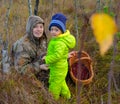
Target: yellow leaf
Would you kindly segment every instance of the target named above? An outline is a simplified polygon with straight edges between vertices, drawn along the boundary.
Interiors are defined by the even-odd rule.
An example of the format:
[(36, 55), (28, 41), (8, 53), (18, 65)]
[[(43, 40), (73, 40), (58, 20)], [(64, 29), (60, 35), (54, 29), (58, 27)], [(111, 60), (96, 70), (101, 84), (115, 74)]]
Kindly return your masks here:
[(115, 22), (113, 18), (107, 14), (103, 13), (96, 13), (92, 15), (90, 19), (91, 26), (93, 30), (93, 32), (97, 42), (98, 42), (100, 49), (100, 54), (102, 55), (106, 54), (105, 53), (110, 47), (112, 45), (114, 36), (117, 31), (117, 27)]

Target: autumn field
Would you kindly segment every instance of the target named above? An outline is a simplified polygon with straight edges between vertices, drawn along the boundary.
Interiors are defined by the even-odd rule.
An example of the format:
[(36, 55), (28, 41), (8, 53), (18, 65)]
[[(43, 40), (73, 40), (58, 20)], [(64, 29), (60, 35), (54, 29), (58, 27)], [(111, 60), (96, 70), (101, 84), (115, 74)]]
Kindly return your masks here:
[[(37, 15), (44, 19), (45, 23), (45, 29), (47, 36), (48, 43), (51, 38), (49, 34), (48, 28), (51, 17), (54, 13), (60, 12), (65, 14), (68, 20), (67, 23), (67, 27), (75, 37), (77, 42), (76, 48), (72, 49), (78, 51), (81, 49), (85, 51), (89, 54), (92, 61), (92, 65), (94, 76), (92, 80), (93, 81), (86, 85), (82, 85), (79, 87), (80, 93), (78, 93), (78, 87), (71, 78), (69, 72), (66, 80), (68, 85), (70, 89), (72, 96), (71, 100), (67, 100), (61, 97), (58, 101), (54, 101), (53, 97), (51, 95), (48, 91), (47, 79), (45, 84), (39, 80), (42, 74), (34, 75), (33, 74), (21, 76), (15, 71), (14, 67), (10, 67), (10, 73), (6, 74), (2, 72), (2, 54), (0, 54), (0, 67), (1, 65), (0, 72), (0, 104), (120, 104), (120, 47), (120, 12), (119, 14), (120, 8), (120, 4), (119, 0), (60, 0), (39, 0)], [(14, 42), (25, 34), (26, 24), (28, 17), (30, 14), (30, 10), (28, 0), (0, 0), (0, 17), (1, 15), (0, 22), (0, 46), (1, 52), (5, 43), (7, 43), (8, 56), (10, 54), (11, 47)], [(103, 12), (108, 14), (112, 16), (116, 21), (118, 30), (115, 36), (113, 44), (105, 54), (104, 56), (101, 56), (99, 46), (94, 36), (89, 20), (92, 14), (98, 12)], [(35, 4), (36, 6), (36, 0), (31, 0), (31, 4), (32, 14), (34, 14)]]

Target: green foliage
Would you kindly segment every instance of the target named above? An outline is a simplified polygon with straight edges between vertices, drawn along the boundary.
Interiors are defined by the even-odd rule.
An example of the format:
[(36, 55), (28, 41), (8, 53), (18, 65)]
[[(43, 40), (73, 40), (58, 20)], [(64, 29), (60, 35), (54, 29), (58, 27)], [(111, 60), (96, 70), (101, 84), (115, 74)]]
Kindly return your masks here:
[(108, 14), (109, 12), (109, 10), (108, 6), (105, 6), (104, 9), (104, 13)]
[(119, 40), (120, 38), (120, 31), (119, 33), (118, 31), (116, 35)]
[(108, 14), (113, 17), (115, 17), (115, 13), (109, 10), (109, 6), (104, 6), (103, 10), (104, 12), (104, 13)]

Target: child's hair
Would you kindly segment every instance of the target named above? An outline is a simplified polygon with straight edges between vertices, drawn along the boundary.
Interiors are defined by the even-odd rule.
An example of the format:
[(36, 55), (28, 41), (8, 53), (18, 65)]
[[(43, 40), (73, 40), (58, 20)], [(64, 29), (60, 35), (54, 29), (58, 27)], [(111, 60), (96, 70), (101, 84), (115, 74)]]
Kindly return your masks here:
[(49, 26), (49, 30), (51, 30), (51, 27), (54, 26), (58, 27), (62, 32), (63, 34), (66, 30), (66, 20), (67, 20), (66, 16), (65, 16), (61, 13), (56, 13), (56, 14), (52, 16), (52, 19)]

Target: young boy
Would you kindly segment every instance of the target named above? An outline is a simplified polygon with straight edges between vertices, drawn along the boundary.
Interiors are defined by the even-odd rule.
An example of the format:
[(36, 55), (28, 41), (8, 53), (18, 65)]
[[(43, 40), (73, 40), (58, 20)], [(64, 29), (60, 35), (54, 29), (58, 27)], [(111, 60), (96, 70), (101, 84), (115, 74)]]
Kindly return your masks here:
[(50, 72), (49, 81), (49, 90), (53, 95), (53, 97), (57, 100), (59, 99), (60, 95), (68, 99), (72, 98), (71, 97), (71, 94), (69, 89), (66, 83), (65, 79), (68, 72), (68, 60), (67, 62), (68, 57), (69, 49), (75, 47), (76, 41), (73, 35), (70, 34), (69, 30), (66, 30), (66, 22), (67, 18), (62, 14), (60, 13), (56, 13), (58, 14), (53, 15), (49, 27), (50, 33), (52, 37), (52, 38), (49, 43), (47, 53), (45, 57), (45, 62), (48, 66), (49, 65)]

